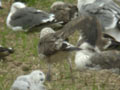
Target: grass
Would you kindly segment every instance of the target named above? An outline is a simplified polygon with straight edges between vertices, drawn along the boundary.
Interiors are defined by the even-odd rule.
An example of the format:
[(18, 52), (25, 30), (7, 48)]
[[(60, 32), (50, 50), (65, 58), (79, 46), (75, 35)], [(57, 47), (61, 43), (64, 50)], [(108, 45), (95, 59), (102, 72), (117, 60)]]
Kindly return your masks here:
[[(39, 59), (37, 51), (37, 47), (39, 40), (39, 32), (29, 33), (29, 34), (22, 32), (14, 32), (6, 27), (5, 23), (7, 15), (9, 11), (10, 7), (10, 2), (6, 0), (4, 2), (3, 0), (3, 5), (4, 9), (2, 10), (0, 10), (0, 44), (4, 45), (5, 46), (12, 47), (15, 49), (15, 53), (7, 57), (8, 58), (4, 61), (0, 61), (0, 90), (9, 90), (13, 82), (16, 78), (18, 76), (23, 74), (27, 74), (33, 70), (38, 69), (42, 70), (45, 74), (47, 71), (47, 66), (45, 62)], [(79, 72), (75, 70), (74, 60), (74, 56), (73, 59), (73, 66), (74, 70), (73, 74), (75, 79), (75, 83), (72, 83), (71, 80), (70, 75), (69, 66), (67, 63), (67, 61), (62, 62), (62, 64), (60, 63), (53, 64), (53, 80), (50, 82), (45, 82), (45, 84), (48, 90), (120, 90), (120, 76), (117, 75), (105, 70), (97, 72), (93, 71), (91, 71)], [(31, 6), (48, 11), (50, 6), (55, 0), (31, 0), (28, 2), (28, 6)], [(60, 1), (64, 1), (72, 3), (74, 3), (77, 1), (71, 0), (62, 0)], [(75, 43), (76, 38), (77, 38), (75, 34), (74, 37), (71, 37), (72, 41), (71, 42)], [(61, 70), (61, 74), (60, 72)]]

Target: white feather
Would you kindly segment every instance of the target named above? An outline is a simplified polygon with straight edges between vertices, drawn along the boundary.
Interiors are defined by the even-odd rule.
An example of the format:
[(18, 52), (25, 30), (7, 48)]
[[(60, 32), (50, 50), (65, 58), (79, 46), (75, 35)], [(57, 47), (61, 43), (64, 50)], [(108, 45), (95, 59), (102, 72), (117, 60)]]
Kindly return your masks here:
[(6, 23), (9, 28), (15, 31), (19, 31), (22, 30), (22, 27), (19, 26), (15, 27), (11, 25), (10, 26), (11, 17), (18, 9), (25, 8), (27, 6), (23, 3), (19, 2), (16, 2), (12, 4), (11, 9), (7, 17)]
[(27, 75), (23, 75), (18, 77), (13, 84), (10, 90), (46, 90), (41, 88), (45, 88), (45, 86), (43, 84), (45, 80), (45, 76), (44, 73), (39, 70), (36, 70)]
[(75, 60), (76, 68), (80, 70), (82, 70), (87, 69), (86, 65), (91, 63), (90, 60), (91, 55), (88, 54), (92, 53), (86, 50), (81, 50), (77, 52), (76, 51)]
[(42, 22), (44, 23), (48, 22), (52, 22), (55, 18), (55, 15), (54, 14), (50, 14), (48, 19), (43, 19)]
[[(91, 63), (90, 59), (93, 54), (93, 53), (86, 49), (90, 48), (94, 48), (86, 42), (83, 43), (78, 47), (84, 50), (77, 51), (75, 56), (75, 60), (76, 68), (80, 70), (82, 70), (87, 68), (86, 65), (86, 64), (90, 64)], [(80, 39), (80, 38), (79, 37), (79, 39)]]

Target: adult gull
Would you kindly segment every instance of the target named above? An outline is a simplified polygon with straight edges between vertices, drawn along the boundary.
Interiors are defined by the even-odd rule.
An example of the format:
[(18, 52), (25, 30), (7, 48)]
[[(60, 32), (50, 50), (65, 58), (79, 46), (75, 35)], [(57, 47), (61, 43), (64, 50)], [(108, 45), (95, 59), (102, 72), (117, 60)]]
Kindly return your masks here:
[(105, 30), (104, 32), (112, 36), (117, 40), (120, 41), (120, 32), (118, 28), (117, 27), (118, 24), (117, 23), (120, 18), (120, 8), (114, 1), (110, 0), (78, 0), (78, 4), (77, 5), (79, 12), (80, 16), (81, 14), (86, 15), (92, 15), (96, 16), (105, 29)]
[(14, 31), (22, 31), (20, 30), (26, 31), (30, 31), (28, 30), (36, 26), (40, 26), (38, 25), (49, 23), (55, 20), (54, 15), (55, 14), (50, 14), (44, 11), (35, 9), (36, 8), (28, 7), (23, 3), (19, 2), (16, 2), (12, 4), (10, 12), (8, 15), (6, 23), (8, 27)]

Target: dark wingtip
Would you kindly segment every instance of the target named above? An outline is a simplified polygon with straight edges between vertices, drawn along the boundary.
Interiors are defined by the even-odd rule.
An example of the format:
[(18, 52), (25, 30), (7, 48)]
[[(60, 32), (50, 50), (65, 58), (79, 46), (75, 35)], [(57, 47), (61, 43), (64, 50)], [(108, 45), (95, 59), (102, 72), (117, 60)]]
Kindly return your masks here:
[(4, 8), (0, 6), (0, 9), (2, 9)]
[(120, 29), (120, 18), (117, 22), (117, 27), (119, 31)]
[(16, 51), (12, 48), (8, 48), (9, 53), (14, 53)]
[(119, 42), (112, 40), (112, 44), (107, 48), (109, 49), (120, 50), (120, 42)]
[(104, 38), (109, 38), (107, 39), (111, 40), (111, 44), (107, 47), (107, 50), (111, 49), (114, 50), (112, 49), (116, 50), (120, 50), (120, 42), (116, 41), (115, 38), (108, 34), (103, 33)]
[(115, 40), (115, 38), (108, 34), (104, 33), (103, 32), (103, 37), (106, 38), (108, 38), (112, 40)]

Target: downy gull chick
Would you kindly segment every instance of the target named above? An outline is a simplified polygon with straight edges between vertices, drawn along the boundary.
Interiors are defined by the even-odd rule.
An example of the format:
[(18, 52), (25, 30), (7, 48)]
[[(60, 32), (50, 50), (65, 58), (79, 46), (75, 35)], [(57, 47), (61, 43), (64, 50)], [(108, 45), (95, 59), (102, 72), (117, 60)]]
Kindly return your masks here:
[[(114, 69), (112, 70), (115, 71), (119, 69), (120, 69), (120, 65), (117, 64), (120, 63), (118, 51), (115, 54), (116, 58), (112, 58), (114, 57), (113, 51), (101, 51), (106, 49), (108, 48), (112, 45), (114, 45), (114, 43), (112, 43), (113, 38), (109, 39), (111, 38), (107, 36), (107, 38), (105, 37), (103, 37), (103, 33), (101, 32), (102, 30), (100, 29), (103, 29), (101, 23), (100, 25), (99, 20), (95, 19), (95, 17), (93, 17), (93, 22), (95, 22), (90, 25), (94, 28), (89, 28), (85, 31), (90, 32), (92, 33), (89, 33), (89, 38), (87, 34), (83, 33), (84, 37), (81, 37), (80, 35), (78, 43), (79, 48), (83, 49), (78, 51), (77, 51), (75, 56), (75, 60), (76, 68), (82, 71), (87, 69), (92, 70), (110, 69)], [(94, 34), (96, 37), (94, 41), (91, 39), (93, 36)], [(118, 44), (120, 45), (119, 41)], [(110, 53), (110, 57), (109, 55)], [(113, 57), (112, 55), (113, 53)], [(94, 44), (91, 44), (92, 43)]]
[(10, 90), (46, 90), (44, 85), (43, 84), (45, 80), (45, 76), (43, 72), (39, 70), (36, 70), (27, 75), (23, 75), (18, 77), (17, 78), (14, 82)]
[(56, 20), (62, 22), (62, 24), (66, 24), (67, 23), (78, 16), (78, 11), (77, 6), (73, 4), (67, 3), (61, 1), (57, 1), (55, 2), (51, 5), (50, 12), (55, 14), (55, 16)]

